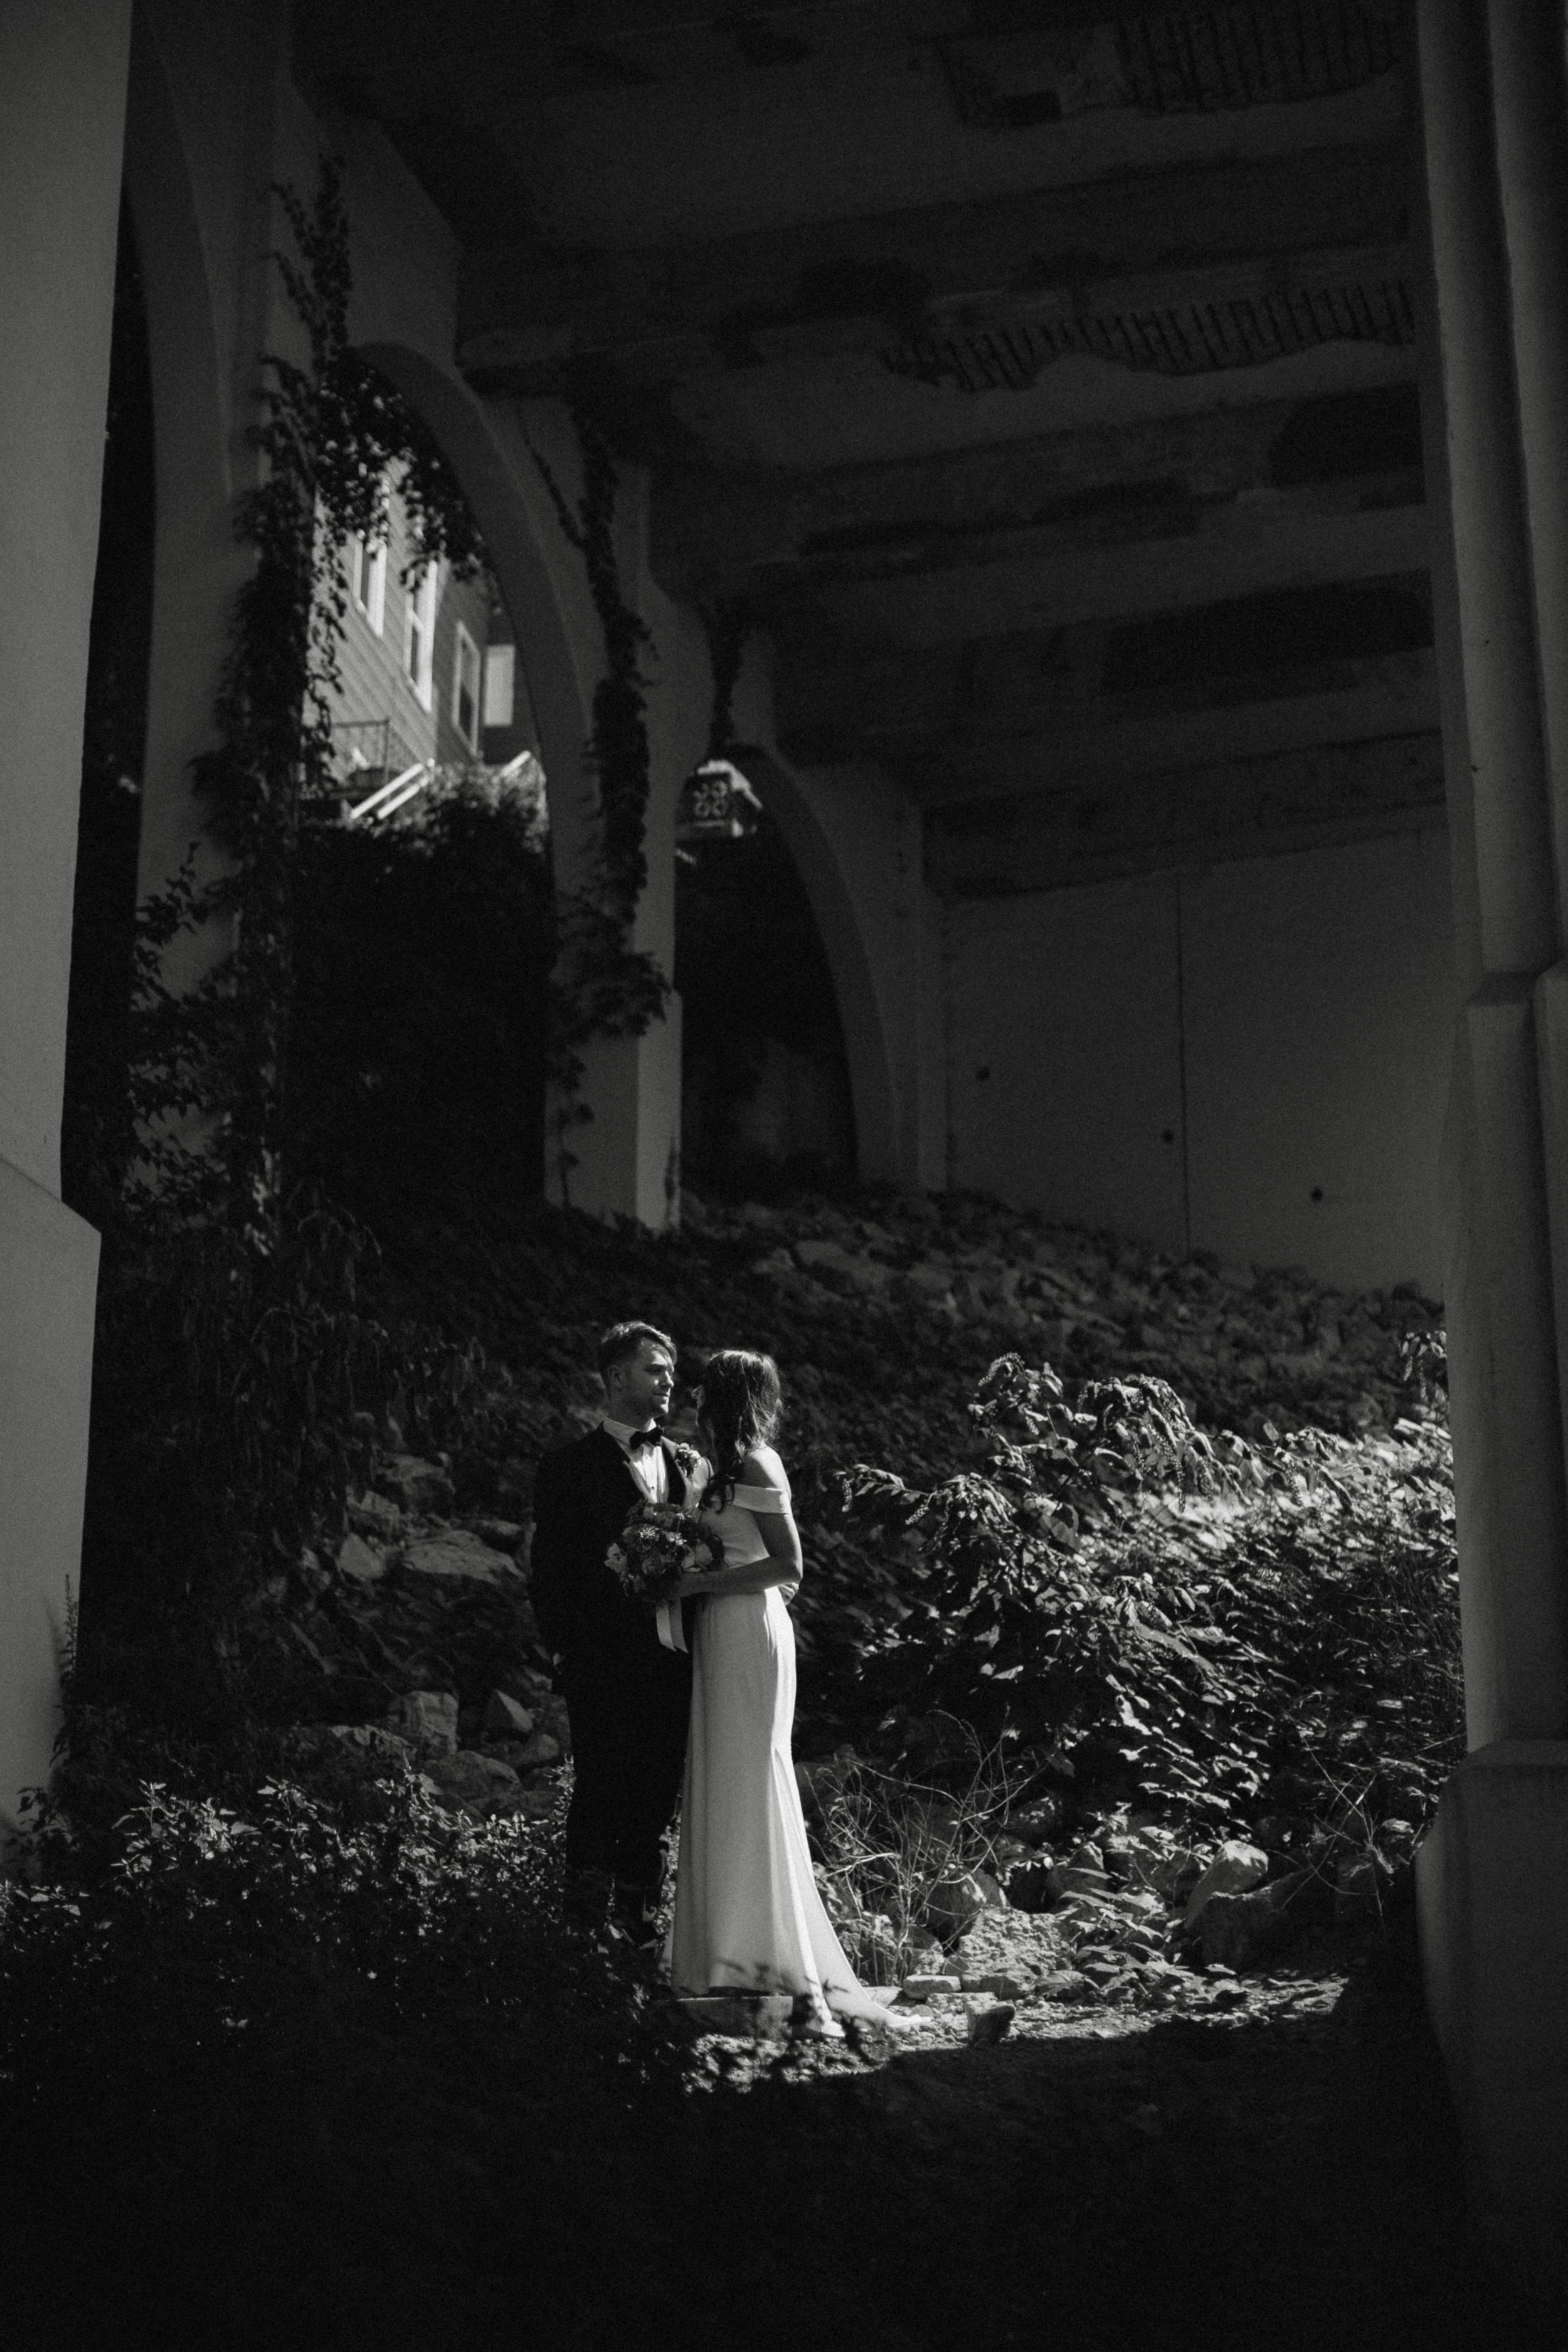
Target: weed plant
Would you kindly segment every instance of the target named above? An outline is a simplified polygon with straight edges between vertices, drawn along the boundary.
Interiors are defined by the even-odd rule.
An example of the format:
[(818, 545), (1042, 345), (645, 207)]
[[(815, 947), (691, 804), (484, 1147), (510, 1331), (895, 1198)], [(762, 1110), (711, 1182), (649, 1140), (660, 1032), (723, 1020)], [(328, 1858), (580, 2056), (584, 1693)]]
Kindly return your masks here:
[(984, 1751), (967, 1727), (954, 1724), (956, 1757), (942, 1785), (923, 1782), (848, 1753), (806, 1770), (818, 1885), (847, 1955), (863, 1982), (896, 1983), (939, 1938), (938, 1930), (962, 1919), (962, 1885), (976, 1869), (992, 1867), (1022, 1780), (996, 1747)]

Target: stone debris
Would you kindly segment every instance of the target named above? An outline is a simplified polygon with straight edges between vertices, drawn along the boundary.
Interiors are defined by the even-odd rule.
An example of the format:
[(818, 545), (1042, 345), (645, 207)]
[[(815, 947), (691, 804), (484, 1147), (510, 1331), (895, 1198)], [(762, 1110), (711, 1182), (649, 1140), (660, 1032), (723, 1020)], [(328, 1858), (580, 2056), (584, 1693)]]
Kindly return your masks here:
[(375, 1489), (367, 1489), (357, 1497), (351, 1497), (348, 1506), (348, 1516), (351, 1527), (360, 1534), (387, 1542), (395, 1540), (403, 1525), (403, 1513), (396, 1503)]
[[(1394, 1426), (1405, 1400), (1394, 1364), (1400, 1334), (1426, 1328), (1431, 1313), (1412, 1296), (1338, 1297), (1295, 1275), (1172, 1260), (1133, 1243), (1038, 1225), (994, 1203), (886, 1204), (873, 1219), (821, 1201), (784, 1211), (699, 1207), (690, 1222), (714, 1241), (738, 1240), (781, 1299), (853, 1319), (863, 1342), (885, 1315), (905, 1347), (928, 1316), (1059, 1363), (1069, 1377), (1105, 1369), (1154, 1370), (1173, 1382), (1198, 1416), (1255, 1398), (1260, 1414), (1289, 1426), (1292, 1405), (1346, 1431)], [(287, 1636), (331, 1681), (332, 1711), (385, 1718), (331, 1727), (339, 1751), (375, 1762), (416, 1759), (440, 1801), (501, 1817), (546, 1819), (560, 1804), (570, 1738), (564, 1702), (552, 1685), (527, 1597), (531, 1462), (542, 1444), (598, 1418), (588, 1371), (526, 1404), (504, 1471), (485, 1490), (488, 1510), (456, 1518), (450, 1464), (407, 1451), (397, 1432), (349, 1509), (332, 1568), (310, 1557), (269, 1605), (288, 1620)], [(1189, 1961), (1256, 1969), (1321, 1898), (1321, 1916), (1358, 1927), (1379, 1913), (1385, 1882), (1371, 1857), (1314, 1853), (1314, 1871), (1270, 1880), (1266, 1822), (1244, 1820), (1260, 1841), (1213, 1847), (1144, 1822), (1084, 1816), (1081, 1791), (1037, 1791), (976, 1835), (956, 1802), (924, 1801), (925, 1920), (858, 1917), (870, 1973), (902, 1974), (902, 1995), (927, 2018), (957, 2020), (953, 1996), (1031, 2015), (1091, 1999), (1155, 2008), (1216, 1996)], [(884, 1770), (846, 1745), (795, 1768), (814, 1834), (855, 1772)], [(940, 1780), (947, 1723), (931, 1717), (929, 1760), (914, 1752), (926, 1718), (910, 1719), (901, 1769)], [(809, 1349), (793, 1373), (808, 1412), (814, 1390)], [(1195, 1525), (1205, 1505), (1184, 1506)]]
[(396, 1697), (388, 1710), (387, 1727), (425, 1754), (448, 1756), (457, 1753), (458, 1705), (455, 1692), (415, 1689)]
[(328, 1727), (328, 1736), (348, 1748), (375, 1758), (412, 1761), (418, 1751), (414, 1742), (381, 1727), (363, 1724), (340, 1724)]
[(862, 1314), (921, 1315), (992, 1330), (999, 1340), (1066, 1367), (1072, 1358), (1170, 1379), (1200, 1420), (1222, 1417), (1290, 1425), (1300, 1410), (1349, 1433), (1394, 1423), (1405, 1397), (1394, 1359), (1401, 1336), (1432, 1328), (1436, 1311), (1408, 1289), (1363, 1294), (1331, 1290), (1300, 1270), (1225, 1264), (1205, 1255), (1183, 1259), (1127, 1238), (1055, 1225), (981, 1200), (880, 1203), (876, 1218), (821, 1199), (781, 1212), (754, 1202), (729, 1206), (687, 1196), (690, 1226), (709, 1240), (767, 1239), (751, 1270), (786, 1303), (815, 1308), (851, 1300)]
[(1292, 1901), (1302, 1890), (1309, 1874), (1296, 1873), (1250, 1892), (1213, 1895), (1205, 1903), (1198, 1922), (1202, 1959), (1208, 1965), (1219, 1963), (1239, 1970), (1253, 1968), (1283, 1940), (1290, 1924), (1288, 1916)]
[(480, 1517), (474, 1523), (474, 1533), (486, 1544), (501, 1552), (513, 1556), (524, 1544), (529, 1531), (523, 1523), (508, 1519)]
[(1006, 1898), (995, 1878), (983, 1868), (952, 1873), (938, 1880), (927, 1895), (926, 1916), (930, 1927), (943, 1939), (962, 1933), (984, 1909), (1005, 1907)]
[(499, 1759), (473, 1749), (458, 1749), (450, 1754), (430, 1758), (424, 1765), (425, 1775), (441, 1795), (468, 1804), (484, 1806), (490, 1799), (515, 1791), (520, 1787), (519, 1775), (510, 1765)]
[(1183, 1926), (1189, 1931), (1196, 1927), (1205, 1905), (1215, 1896), (1237, 1895), (1257, 1887), (1267, 1878), (1269, 1865), (1268, 1854), (1258, 1847), (1238, 1841), (1226, 1841), (1198, 1879), (1185, 1906)]
[(995, 2000), (1017, 2001), (1026, 1999), (1035, 1989), (1036, 1980), (1033, 1976), (1007, 1969), (1002, 1969), (977, 1976), (964, 1973), (960, 1979), (963, 1994), (985, 1994)]
[(409, 1575), (470, 1580), (495, 1585), (521, 1586), (521, 1573), (510, 1559), (484, 1543), (477, 1534), (460, 1528), (449, 1528), (405, 1545), (401, 1551), (401, 1565)]
[(945, 1996), (957, 1996), (962, 1990), (961, 1978), (956, 1974), (915, 1971), (904, 1976), (900, 1988), (904, 2000), (913, 2002), (924, 2002)]
[(1010, 1909), (987, 1911), (955, 1945), (951, 1963), (965, 1979), (981, 1980), (1000, 1972), (1016, 1972), (1022, 1977), (1037, 1978), (1061, 1966), (1064, 1950), (1064, 1924), (1052, 1916), (1024, 1914)]
[(483, 1727), (486, 1733), (525, 1741), (531, 1738), (535, 1727), (535, 1717), (523, 1703), (508, 1693), (497, 1689), (492, 1691), (487, 1702), (483, 1720)]
[(965, 2002), (965, 2039), (971, 2046), (987, 2046), (998, 2043), (1005, 2039), (1012, 2029), (1016, 2012), (1014, 2005), (1006, 2001)]
[(383, 1458), (378, 1467), (378, 1478), (402, 1510), (414, 1515), (438, 1516), (450, 1512), (453, 1503), (452, 1483), (448, 1469), (413, 1454), (396, 1452)]
[(378, 1583), (388, 1573), (385, 1551), (352, 1530), (344, 1538), (336, 1555), (336, 1564), (339, 1573), (353, 1581), (366, 1585)]

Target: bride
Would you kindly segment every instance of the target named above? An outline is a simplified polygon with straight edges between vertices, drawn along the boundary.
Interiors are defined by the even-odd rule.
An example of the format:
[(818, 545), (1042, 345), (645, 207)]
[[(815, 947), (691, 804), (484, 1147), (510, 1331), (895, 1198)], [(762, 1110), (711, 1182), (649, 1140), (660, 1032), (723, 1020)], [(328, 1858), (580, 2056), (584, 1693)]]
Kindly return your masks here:
[(703, 1523), (723, 1540), (723, 1567), (681, 1580), (680, 1597), (697, 1600), (693, 1679), (674, 1914), (667, 1955), (674, 1989), (688, 1995), (732, 1990), (792, 1993), (826, 2034), (843, 2033), (831, 2013), (887, 2016), (859, 1986), (828, 1919), (816, 1887), (791, 1754), (796, 1676), (794, 1631), (786, 1604), (804, 1573), (787, 1475), (772, 1443), (782, 1411), (777, 1370), (770, 1357), (727, 1349), (708, 1360), (698, 1401), (699, 1431), (710, 1469), (703, 1497)]

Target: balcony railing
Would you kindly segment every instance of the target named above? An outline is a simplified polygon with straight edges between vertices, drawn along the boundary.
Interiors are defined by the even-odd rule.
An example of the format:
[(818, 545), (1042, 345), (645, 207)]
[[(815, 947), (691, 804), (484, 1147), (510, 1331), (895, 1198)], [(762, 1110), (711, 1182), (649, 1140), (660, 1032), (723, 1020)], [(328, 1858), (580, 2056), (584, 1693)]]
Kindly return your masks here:
[(346, 792), (377, 784), (414, 765), (416, 754), (389, 718), (342, 721), (332, 728), (332, 761), (335, 781), (340, 790)]
[(526, 750), (500, 766), (476, 760), (453, 763), (415, 757), (390, 719), (346, 721), (333, 729), (335, 796), (342, 823), (351, 825), (375, 825), (405, 814), (416, 814), (417, 805), (466, 784), (521, 800), (536, 817), (542, 832), (548, 825), (544, 772), (535, 753)]

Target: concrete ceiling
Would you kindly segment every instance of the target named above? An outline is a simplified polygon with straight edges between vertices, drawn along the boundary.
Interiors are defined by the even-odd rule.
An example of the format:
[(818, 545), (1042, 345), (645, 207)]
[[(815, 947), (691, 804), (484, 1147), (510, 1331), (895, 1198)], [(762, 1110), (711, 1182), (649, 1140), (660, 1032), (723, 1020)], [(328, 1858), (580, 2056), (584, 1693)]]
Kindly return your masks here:
[[(1384, 825), (1440, 791), (1420, 583), (1427, 560), (1418, 429), (1405, 89), (1395, 0), (1229, 0), (1158, 7), (1094, 0), (867, 0), (716, 11), (677, 0), (342, 0), (299, 11), (300, 74), (331, 101), (378, 119), (443, 208), (464, 246), (458, 359), (479, 388), (580, 399), (656, 473), (654, 562), (674, 591), (702, 604), (739, 602), (776, 640), (781, 716), (799, 756), (878, 756), (928, 803), (937, 878), (973, 887), (976, 776), (1037, 842), (1010, 869), (1071, 878), (1072, 795), (1126, 799), (1108, 856), (1168, 856), (1192, 831), (1151, 776), (1208, 777), (1184, 798), (1224, 833), (1243, 803), (1289, 806), (1293, 843), (1320, 793), (1325, 826)], [(1227, 613), (1229, 632), (1188, 631), (1195, 668), (1177, 678), (1156, 661), (1142, 697), (1095, 667), (1119, 623)], [(1247, 646), (1294, 596), (1309, 648), (1288, 692)], [(1362, 660), (1333, 635), (1349, 610), (1370, 633)], [(1070, 715), (1039, 678), (1075, 677)]]

